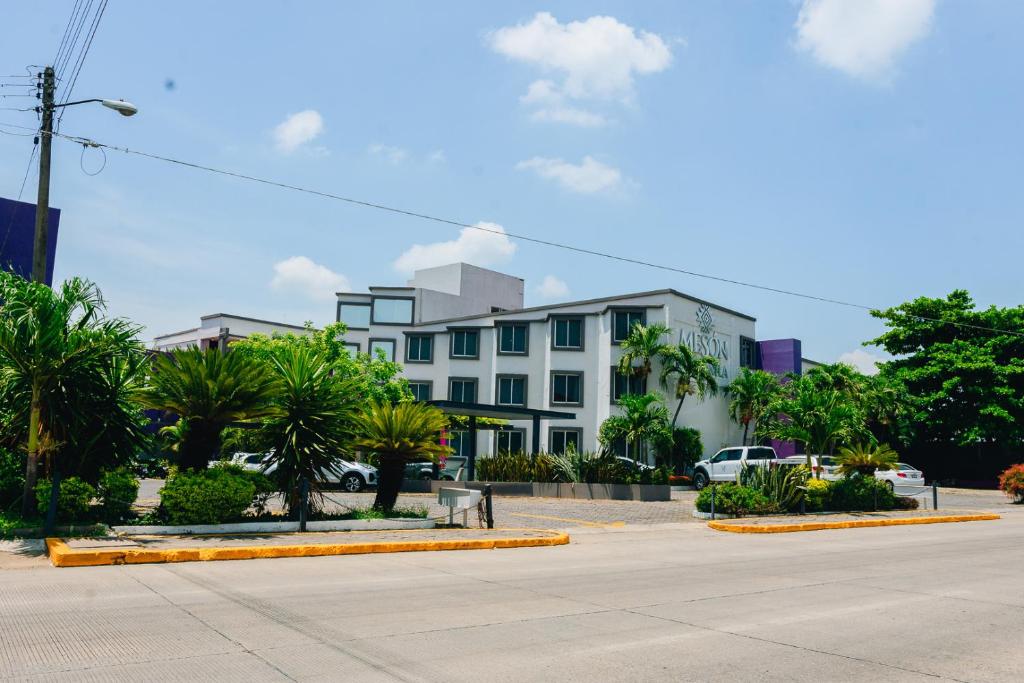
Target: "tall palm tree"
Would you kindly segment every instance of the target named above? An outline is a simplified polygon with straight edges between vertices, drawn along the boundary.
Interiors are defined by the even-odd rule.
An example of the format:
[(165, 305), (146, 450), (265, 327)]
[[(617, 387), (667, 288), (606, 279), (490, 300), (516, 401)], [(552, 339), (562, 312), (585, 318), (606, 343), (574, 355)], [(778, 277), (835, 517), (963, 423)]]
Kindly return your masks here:
[(627, 452), (634, 460), (638, 459), (645, 444), (662, 444), (672, 439), (672, 433), (668, 420), (668, 410), (658, 395), (653, 393), (638, 395), (624, 395), (619, 402), (624, 411), (623, 415), (610, 416), (601, 424), (598, 440), (608, 449), (616, 440), (623, 439), (627, 446)]
[(785, 391), (770, 407), (771, 412), (779, 414), (782, 418), (774, 425), (772, 437), (784, 440), (803, 442), (807, 452), (807, 466), (812, 467), (811, 454), (832, 455), (838, 444), (847, 443), (867, 435), (863, 413), (858, 405), (842, 392), (834, 389), (820, 389), (805, 377), (791, 381), (785, 387)]
[(743, 426), (743, 445), (747, 445), (747, 438), (751, 423), (760, 422), (767, 413), (769, 407), (782, 389), (778, 379), (774, 374), (761, 370), (754, 370), (745, 367), (725, 390), (730, 397), (730, 402), (728, 407), (730, 418)]
[(699, 401), (703, 401), (706, 397), (717, 395), (719, 388), (717, 381), (716, 372), (720, 370), (720, 364), (717, 358), (709, 355), (697, 354), (685, 344), (663, 347), (659, 354), (662, 366), (659, 378), (662, 388), (673, 393), (678, 402), (672, 420), (671, 426), (675, 426), (685, 398), (692, 395)]
[(264, 421), (263, 432), (273, 451), (265, 467), (275, 466), (270, 476), (284, 495), (288, 510), (297, 511), (301, 499), (300, 486), (304, 478), (309, 483), (311, 507), (318, 508), (322, 506), (322, 488), (328, 474), (337, 471), (339, 461), (348, 453), (354, 430), (359, 396), (355, 390), (355, 381), (332, 373), (332, 363), (325, 355), (307, 347), (297, 347), (271, 358), (282, 388), (274, 402), (280, 413)]
[[(122, 319), (104, 319), (105, 304), (97, 287), (87, 280), (73, 278), (52, 289), (40, 283), (29, 282), (10, 272), (0, 271), (0, 400), (5, 411), (11, 411), (13, 424), (25, 425), (18, 430), (26, 445), (27, 457), (22, 514), (26, 517), (35, 516), (35, 487), (39, 476), (41, 444), (50, 444), (58, 450), (69, 435), (64, 429), (69, 425), (78, 426), (105, 420), (97, 414), (106, 404), (88, 392), (104, 384), (103, 373), (112, 370), (117, 358), (142, 352), (135, 338), (139, 329)], [(124, 405), (118, 401), (113, 408), (120, 409)]]
[(630, 331), (626, 339), (621, 342), (622, 354), (618, 363), (618, 373), (625, 376), (633, 375), (647, 379), (651, 373), (653, 360), (660, 356), (667, 346), (663, 338), (671, 332), (670, 328), (658, 322), (647, 326), (637, 322)]
[(232, 352), (225, 354), (215, 349), (202, 350), (191, 347), (158, 356), (152, 366), (150, 384), (140, 394), (140, 400), (148, 407), (177, 414), (184, 423), (177, 454), (180, 467), (194, 470), (205, 469), (220, 447), (222, 430), (232, 422), (246, 421), (278, 414), (279, 410), (273, 403), (279, 391), (279, 379), (266, 364), (246, 355)]
[(376, 498), (373, 505), (374, 509), (389, 512), (394, 508), (404, 476), (404, 467), (406, 462), (426, 459), (433, 460), (452, 451), (450, 447), (441, 445), (439, 435), (449, 425), (446, 416), (436, 408), (420, 402), (373, 402), (366, 407), (360, 419), (359, 434), (353, 445), (377, 454), (379, 474)]

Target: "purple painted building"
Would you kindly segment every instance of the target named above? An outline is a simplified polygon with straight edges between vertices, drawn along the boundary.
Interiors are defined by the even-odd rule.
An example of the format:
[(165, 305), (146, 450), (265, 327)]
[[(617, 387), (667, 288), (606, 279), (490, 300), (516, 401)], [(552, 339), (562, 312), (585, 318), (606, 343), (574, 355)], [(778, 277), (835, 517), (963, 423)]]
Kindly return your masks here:
[[(757, 368), (770, 372), (786, 382), (785, 375), (789, 373), (801, 375), (803, 370), (802, 345), (799, 339), (777, 339), (757, 342)], [(795, 442), (788, 442), (772, 440), (772, 444), (779, 456), (784, 457), (797, 454), (797, 448)]]
[[(0, 198), (0, 267), (17, 273), (27, 279), (31, 277), (36, 208), (36, 204)], [(59, 209), (49, 208), (46, 284), (52, 286), (60, 213)]]

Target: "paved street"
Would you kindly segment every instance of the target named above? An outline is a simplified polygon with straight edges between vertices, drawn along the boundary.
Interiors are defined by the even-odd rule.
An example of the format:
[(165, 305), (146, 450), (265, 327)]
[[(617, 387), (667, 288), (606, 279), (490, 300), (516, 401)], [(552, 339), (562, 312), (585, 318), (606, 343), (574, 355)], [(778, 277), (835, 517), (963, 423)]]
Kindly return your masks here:
[(1018, 681), (1024, 664), (1020, 626), (1024, 619), (1024, 510), (1007, 506), (1001, 521), (755, 536), (720, 533), (696, 523), (572, 528), (572, 545), (550, 548), (62, 569), (43, 567), (0, 571), (0, 678), (59, 680), (403, 680), (407, 681), (654, 680), (931, 680)]

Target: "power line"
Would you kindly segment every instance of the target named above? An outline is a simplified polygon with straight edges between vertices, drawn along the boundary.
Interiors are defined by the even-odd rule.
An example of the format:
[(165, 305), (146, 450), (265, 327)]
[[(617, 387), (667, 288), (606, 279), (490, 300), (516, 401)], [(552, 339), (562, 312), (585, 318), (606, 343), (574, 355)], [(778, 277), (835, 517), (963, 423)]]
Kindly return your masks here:
[[(101, 4), (98, 7), (78, 58), (77, 59), (69, 85), (64, 94), (62, 104), (67, 103), (70, 99), (85, 60), (91, 47), (92, 42), (104, 13), (109, 0), (101, 0)], [(65, 111), (61, 109), (57, 116), (55, 127), (58, 131)]]
[[(92, 0), (88, 0), (88, 4), (84, 8), (80, 15), (78, 15), (76, 27), (74, 29), (74, 34), (67, 46), (65, 53), (60, 62), (54, 64), (54, 68), (56, 74), (63, 74), (64, 70), (69, 62), (72, 54), (76, 46), (87, 16), (92, 4)], [(74, 13), (72, 21), (76, 21)]]
[[(344, 202), (350, 204), (467, 229), (509, 237), (523, 241), (616, 261), (689, 276), (825, 303), (844, 306), (870, 312), (881, 308), (728, 278), (580, 247), (512, 232), (485, 227), (464, 222), (313, 189), (208, 166), (132, 149), (97, 142), (87, 138), (54, 132), (53, 135), (81, 144), (148, 158), (199, 170)], [(915, 319), (989, 332), (1024, 337), (1024, 332), (914, 315)], [(26, 127), (12, 124), (1, 124), (30, 130)]]
[(57, 54), (53, 62), (55, 66), (60, 60), (66, 44), (71, 32), (71, 26), (72, 26), (79, 9), (82, 0), (76, 0), (72, 13), (69, 19), (59, 45)]

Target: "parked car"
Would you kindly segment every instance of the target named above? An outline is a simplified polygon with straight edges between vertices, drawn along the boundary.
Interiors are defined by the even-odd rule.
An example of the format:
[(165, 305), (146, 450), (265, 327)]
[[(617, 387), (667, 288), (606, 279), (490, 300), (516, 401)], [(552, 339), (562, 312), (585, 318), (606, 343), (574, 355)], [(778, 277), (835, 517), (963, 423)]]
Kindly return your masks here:
[(758, 465), (777, 462), (779, 458), (772, 447), (758, 446), (745, 446), (741, 447), (731, 447), (722, 449), (710, 458), (696, 462), (693, 480), (694, 486), (697, 490), (701, 490), (710, 482), (735, 481), (737, 474), (744, 465)]
[(438, 476), (439, 480), (450, 481), (465, 481), (468, 469), (468, 458), (464, 456), (448, 456), (445, 460), (444, 467), (440, 469)]
[[(339, 486), (347, 492), (358, 492), (369, 486), (377, 486), (378, 473), (376, 468), (362, 463), (338, 460), (336, 470), (323, 473), (323, 480), (329, 485)], [(276, 469), (276, 463), (272, 464), (264, 469), (266, 462), (272, 453), (245, 453), (241, 452), (232, 455), (231, 462), (251, 471), (261, 471), (265, 474), (272, 474)]]
[(418, 462), (410, 462), (405, 465), (405, 478), (413, 480), (432, 480), (435, 476), (435, 464), (429, 461), (420, 461)]
[(633, 469), (639, 472), (647, 470), (652, 470), (655, 468), (648, 464), (640, 462), (624, 456), (616, 456), (616, 459), (623, 464), (629, 469)]
[(874, 473), (876, 478), (885, 481), (891, 490), (897, 486), (924, 486), (925, 482), (924, 473), (913, 466), (906, 463), (897, 463), (897, 469), (893, 470), (878, 470)]
[[(838, 472), (838, 466), (833, 456), (823, 455), (811, 455), (812, 469), (815, 473), (816, 477), (823, 480), (832, 481), (839, 480), (841, 476)], [(793, 466), (807, 465), (807, 455), (795, 455), (779, 459), (779, 465)]]

